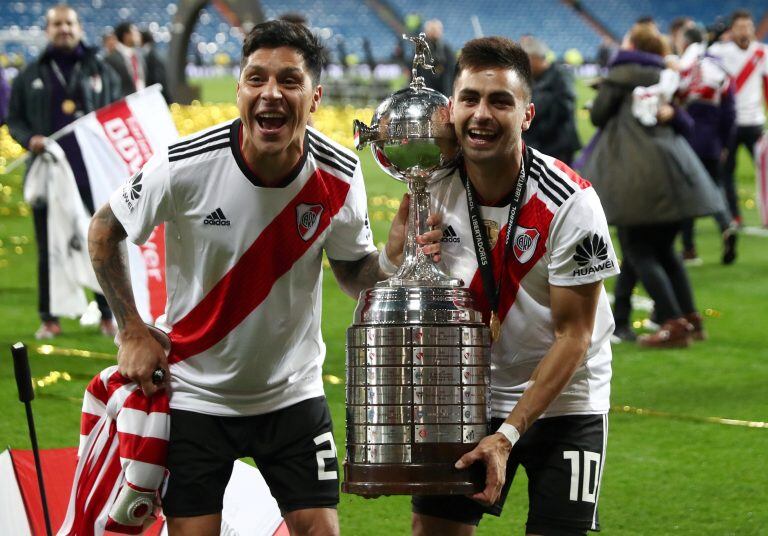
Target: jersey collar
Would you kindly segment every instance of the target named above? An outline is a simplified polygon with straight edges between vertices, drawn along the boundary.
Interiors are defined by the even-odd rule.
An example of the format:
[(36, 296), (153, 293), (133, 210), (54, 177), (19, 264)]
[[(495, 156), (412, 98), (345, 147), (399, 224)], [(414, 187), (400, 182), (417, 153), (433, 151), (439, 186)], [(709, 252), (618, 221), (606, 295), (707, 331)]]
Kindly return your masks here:
[(262, 188), (284, 188), (293, 182), (298, 176), (304, 167), (307, 158), (309, 147), (308, 135), (305, 131), (305, 136), (302, 155), (297, 163), (276, 186), (266, 186), (258, 175), (256, 171), (251, 168), (243, 156), (241, 147), (242, 135), (242, 123), (239, 118), (232, 122), (230, 129), (230, 147), (236, 162), (241, 171), (250, 182), (256, 186)]

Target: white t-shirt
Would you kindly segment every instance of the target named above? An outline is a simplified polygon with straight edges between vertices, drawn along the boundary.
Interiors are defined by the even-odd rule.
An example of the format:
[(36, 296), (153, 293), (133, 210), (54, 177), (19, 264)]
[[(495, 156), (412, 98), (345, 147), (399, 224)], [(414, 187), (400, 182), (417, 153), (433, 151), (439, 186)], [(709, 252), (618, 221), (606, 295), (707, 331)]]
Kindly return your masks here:
[(144, 169), (111, 196), (110, 206), (132, 242), (142, 244), (156, 225), (165, 222), (167, 298), (165, 328), (170, 330), (171, 407), (216, 415), (253, 415), (271, 412), (323, 393), (321, 368), (326, 352), (320, 329), (323, 249), (333, 260), (356, 261), (375, 250), (367, 216), (366, 196), (359, 162), (355, 154), (308, 127), (301, 160), (279, 187), (262, 187), (257, 175), (249, 168), (240, 151), (241, 122), (238, 118), (182, 140), (153, 156)]
[(764, 102), (768, 97), (768, 45), (755, 41), (745, 50), (741, 49), (735, 42), (714, 43), (709, 49), (710, 54), (721, 59), (723, 65), (732, 79), (734, 86), (737, 117), (736, 121), (738, 126), (761, 126), (765, 123)]
[[(532, 159), (526, 190), (514, 237), (510, 242), (499, 303), (499, 315), (502, 325), (501, 339), (493, 343), (491, 383), (493, 417), (506, 418), (522, 395), (534, 370), (555, 341), (550, 304), (550, 285), (569, 286), (586, 284), (605, 279), (618, 273), (618, 264), (601, 204), (591, 185), (562, 163), (531, 148)], [(584, 361), (563, 391), (552, 403), (543, 416), (606, 413), (609, 408), (611, 365), (610, 336), (615, 325), (604, 289), (600, 295), (592, 341)], [(441, 210), (444, 215), (443, 261), (452, 276), (461, 278), (472, 291), (476, 306), (488, 320), (490, 308), (484, 292), (475, 252), (465, 190), (458, 170), (448, 178), (432, 186), (433, 211)], [(499, 207), (481, 206), (481, 214), (491, 243), (495, 280), (499, 279), (509, 208), (509, 204)]]

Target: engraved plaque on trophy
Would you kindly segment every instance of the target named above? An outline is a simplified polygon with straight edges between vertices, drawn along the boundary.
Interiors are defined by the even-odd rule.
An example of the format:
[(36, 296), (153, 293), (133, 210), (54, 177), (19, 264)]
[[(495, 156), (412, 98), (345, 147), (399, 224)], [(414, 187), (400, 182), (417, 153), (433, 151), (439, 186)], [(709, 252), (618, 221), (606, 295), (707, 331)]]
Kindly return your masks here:
[(409, 87), (391, 95), (377, 107), (370, 127), (355, 120), (354, 131), (357, 149), (370, 145), (375, 160), (387, 174), (407, 184), (410, 192), (409, 223), (402, 264), (392, 277), (361, 293), (352, 324), (347, 333), (347, 439), (343, 491), (366, 496), (394, 494), (467, 494), (483, 490), (485, 473), (481, 463), (464, 470), (455, 470), (454, 463), (487, 435), (490, 418), (490, 334), (462, 281), (445, 274), (422, 251), (414, 238), (428, 230), (426, 222), (430, 207), (429, 184), (443, 179), (452, 171), (457, 147), (448, 114), (448, 98), (426, 86), (417, 72), (420, 67), (431, 68), (431, 55), (423, 33), (414, 39), (413, 80)]

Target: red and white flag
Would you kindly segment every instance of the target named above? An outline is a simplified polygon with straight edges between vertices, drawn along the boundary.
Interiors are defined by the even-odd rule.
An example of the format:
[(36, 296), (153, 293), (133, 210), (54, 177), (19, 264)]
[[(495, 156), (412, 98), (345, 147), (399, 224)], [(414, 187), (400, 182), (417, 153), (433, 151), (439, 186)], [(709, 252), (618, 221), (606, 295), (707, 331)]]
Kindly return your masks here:
[[(179, 137), (166, 103), (162, 96), (159, 85), (154, 85), (80, 118), (67, 127), (67, 131), (73, 133), (77, 141), (90, 185), (94, 203), (97, 209), (108, 202), (111, 193), (132, 177), (149, 159), (157, 149), (169, 145)], [(157, 227), (145, 244), (139, 247), (128, 243), (130, 271), (137, 308), (144, 321), (151, 322), (163, 313), (165, 308), (165, 248), (163, 225)]]

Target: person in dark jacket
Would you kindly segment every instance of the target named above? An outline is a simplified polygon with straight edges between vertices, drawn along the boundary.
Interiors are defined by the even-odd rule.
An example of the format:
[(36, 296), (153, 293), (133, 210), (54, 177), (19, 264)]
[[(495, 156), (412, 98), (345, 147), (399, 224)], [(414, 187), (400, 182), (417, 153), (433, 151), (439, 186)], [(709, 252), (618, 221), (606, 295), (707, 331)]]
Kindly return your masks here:
[[(715, 184), (719, 184), (721, 164), (727, 151), (727, 147), (735, 133), (736, 110), (734, 92), (731, 78), (719, 60), (706, 52), (703, 33), (697, 26), (684, 31), (680, 40), (680, 47), (683, 53), (679, 64), (681, 79), (678, 98), (692, 119), (695, 126), (686, 138), (708, 172)], [(726, 205), (723, 211), (715, 213), (714, 217), (722, 235), (722, 264), (731, 264), (736, 257), (737, 227), (730, 225), (732, 217)], [(694, 219), (689, 219), (684, 222), (682, 235), (683, 241), (683, 259), (688, 260), (698, 259), (694, 239)]]
[[(58, 5), (49, 9), (46, 15), (46, 32), (49, 44), (38, 59), (30, 63), (14, 80), (10, 98), (10, 108), (7, 122), (11, 136), (21, 145), (36, 155), (44, 151), (47, 138), (81, 116), (104, 106), (120, 98), (118, 77), (97, 55), (97, 50), (82, 43), (82, 29), (76, 12), (70, 6)], [(50, 313), (49, 292), (49, 275), (47, 237), (47, 204), (32, 207), (38, 254), (38, 310), (42, 323), (35, 335), (39, 339), (52, 338), (61, 332), (59, 320)], [(93, 213), (93, 201), (82, 155), (73, 134), (68, 134), (56, 140), (65, 152), (73, 171), (82, 200), (89, 211)], [(102, 316), (101, 330), (106, 335), (115, 335), (111, 312), (103, 295), (96, 296)]]
[(112, 67), (119, 77), (121, 88), (121, 96), (126, 96), (142, 89), (147, 86), (147, 70), (143, 55), (140, 48), (141, 44), (141, 35), (136, 25), (128, 21), (124, 21), (116, 26), (114, 32), (117, 39), (114, 50), (105, 57), (105, 61)]
[[(591, 111), (592, 122), (602, 130), (584, 169), (584, 176), (591, 181), (602, 201), (609, 223), (616, 225), (624, 257), (621, 274), (616, 285), (617, 303), (621, 294), (627, 301), (637, 276), (653, 300), (661, 327), (656, 333), (639, 337), (637, 342), (642, 346), (658, 348), (685, 347), (695, 338), (704, 338), (701, 315), (697, 312), (687, 273), (672, 245), (685, 219), (714, 213), (723, 209), (722, 199), (699, 160), (679, 131), (691, 125), (686, 113), (664, 102), (659, 105), (654, 126), (644, 126), (633, 113), (633, 90), (656, 85), (664, 68), (665, 44), (655, 25), (635, 24), (601, 84)], [(629, 318), (619, 318), (618, 302), (615, 317), (617, 330), (628, 326)]]
[(523, 140), (529, 145), (566, 163), (571, 165), (575, 152), (581, 147), (576, 128), (575, 115), (575, 95), (572, 75), (566, 68), (552, 63), (549, 57), (550, 51), (547, 45), (539, 39), (530, 36), (521, 41), (521, 45), (529, 57), (534, 82), (532, 99), (537, 111), (537, 117), (528, 130), (523, 133)]
[(443, 38), (443, 25), (441, 21), (437, 19), (434, 19), (424, 22), (424, 32), (426, 36), (434, 62), (434, 73), (428, 70), (419, 73), (424, 79), (426, 86), (435, 90), (445, 95), (450, 95), (452, 92), (454, 68), (456, 61), (455, 54), (449, 45)]
[(4, 69), (0, 66), (0, 126), (4, 125), (7, 117), (10, 94), (10, 87), (6, 79)]
[(157, 51), (152, 34), (148, 29), (141, 32), (142, 49), (146, 68), (146, 85), (150, 86), (158, 83), (162, 85), (162, 94), (167, 103), (171, 103), (171, 98), (168, 86), (166, 64), (164, 60)]

